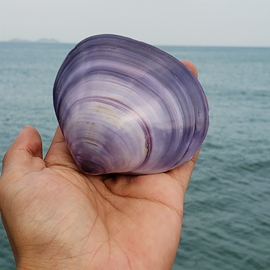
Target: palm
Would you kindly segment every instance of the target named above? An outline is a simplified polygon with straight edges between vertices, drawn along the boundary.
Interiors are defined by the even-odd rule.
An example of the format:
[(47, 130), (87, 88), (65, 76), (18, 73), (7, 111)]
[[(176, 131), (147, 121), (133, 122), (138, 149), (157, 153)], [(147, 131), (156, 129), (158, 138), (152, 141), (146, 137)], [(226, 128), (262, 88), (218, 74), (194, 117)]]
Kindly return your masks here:
[[(70, 211), (74, 211), (73, 215), (77, 215), (78, 223), (73, 227), (82, 234), (73, 240), (83, 239), (81, 243), (82, 250), (78, 250), (78, 254), (85, 254), (86, 261), (95, 261), (96, 265), (104, 265), (104, 269), (109, 269), (108, 263), (112, 269), (128, 269), (128, 265), (133, 269), (154, 269), (166, 269), (172, 264), (180, 235), (184, 191), (180, 183), (169, 174), (164, 174), (134, 177), (130, 176), (114, 176), (107, 178), (81, 175), (74, 164), (62, 136), (59, 132), (46, 158), (49, 168), (63, 177), (62, 197), (67, 203), (67, 197), (70, 204)], [(57, 165), (59, 160), (65, 160), (65, 170)], [(62, 153), (62, 157), (56, 155), (55, 153)], [(92, 243), (95, 238), (95, 244)]]
[[(90, 264), (92, 269), (168, 269), (172, 265), (179, 241), (182, 218), (184, 193), (191, 171), (188, 167), (195, 165), (191, 162), (169, 173), (145, 176), (113, 176), (105, 179), (101, 176), (87, 176), (80, 173), (72, 159), (59, 129), (58, 129), (52, 144), (44, 161), (38, 157), (33, 157), (31, 171), (24, 174), (16, 188), (12, 190), (13, 194), (20, 192), (21, 196), (14, 196), (11, 207), (16, 206), (17, 212), (11, 211), (14, 215), (11, 219), (19, 223), (21, 230), (16, 234), (12, 229), (16, 224), (10, 226), (12, 235), (15, 235), (16, 246), (24, 246), (26, 251), (23, 257), (28, 257), (27, 252), (32, 253), (42, 246), (42, 252), (51, 253), (51, 259), (62, 257), (66, 259), (67, 253), (82, 264), (78, 269), (86, 269)], [(174, 175), (181, 175), (182, 179), (177, 179)], [(26, 233), (31, 232), (31, 237)], [(43, 172), (37, 174), (37, 170)]]

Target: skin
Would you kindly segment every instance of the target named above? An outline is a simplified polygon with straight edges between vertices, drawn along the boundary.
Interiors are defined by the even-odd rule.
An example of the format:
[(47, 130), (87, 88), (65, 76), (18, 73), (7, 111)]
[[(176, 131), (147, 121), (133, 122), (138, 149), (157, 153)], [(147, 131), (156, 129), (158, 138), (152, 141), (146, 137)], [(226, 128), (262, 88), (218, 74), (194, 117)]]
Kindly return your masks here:
[[(60, 129), (58, 127), (46, 157), (42, 159), (42, 144), (40, 136), (33, 127), (27, 126), (19, 134), (5, 155), (3, 161), (3, 168), (0, 180), (0, 209), (3, 223), (7, 233), (15, 258), (17, 269), (123, 269), (171, 269), (177, 252), (182, 226), (184, 198), (192, 172), (198, 157), (198, 153), (189, 161), (181, 166), (168, 172), (154, 175), (135, 176), (117, 175), (106, 178), (102, 176), (88, 176), (80, 172), (73, 160), (67, 147)], [(182, 61), (197, 77), (197, 71), (194, 65), (188, 61)]]

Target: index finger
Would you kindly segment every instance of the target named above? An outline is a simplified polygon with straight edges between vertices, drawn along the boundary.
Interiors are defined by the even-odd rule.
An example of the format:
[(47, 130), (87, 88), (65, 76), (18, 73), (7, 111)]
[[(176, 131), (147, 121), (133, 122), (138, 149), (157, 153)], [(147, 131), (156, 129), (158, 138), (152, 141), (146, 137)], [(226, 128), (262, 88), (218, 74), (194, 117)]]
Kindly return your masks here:
[(193, 73), (196, 78), (198, 78), (198, 71), (196, 67), (191, 61), (187, 60), (181, 60), (182, 63)]

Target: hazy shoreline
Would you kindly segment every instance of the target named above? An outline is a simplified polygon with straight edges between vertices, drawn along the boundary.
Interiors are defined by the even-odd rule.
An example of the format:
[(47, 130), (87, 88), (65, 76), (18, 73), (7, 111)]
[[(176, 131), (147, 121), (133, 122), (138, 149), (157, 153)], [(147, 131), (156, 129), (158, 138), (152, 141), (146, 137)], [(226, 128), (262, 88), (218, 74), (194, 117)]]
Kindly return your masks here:
[(50, 44), (63, 43), (55, 39), (51, 38), (42, 38), (34, 41), (21, 39), (15, 38), (10, 40), (4, 41), (2, 42), (13, 43), (45, 43)]

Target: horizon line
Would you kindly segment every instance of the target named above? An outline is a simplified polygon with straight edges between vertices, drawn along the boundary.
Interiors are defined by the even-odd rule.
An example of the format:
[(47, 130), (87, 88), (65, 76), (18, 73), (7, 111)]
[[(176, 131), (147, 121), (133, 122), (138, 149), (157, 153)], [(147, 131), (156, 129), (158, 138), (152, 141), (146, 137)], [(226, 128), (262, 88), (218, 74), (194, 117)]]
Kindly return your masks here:
[[(27, 43), (46, 44), (66, 44), (75, 45), (80, 42), (66, 42), (60, 41), (54, 38), (40, 38), (36, 40), (32, 40), (16, 38), (12, 38), (14, 39), (4, 40), (0, 40), (0, 43)], [(178, 47), (221, 47), (226, 48), (224, 47), (231, 48), (270, 48), (270, 45), (220, 45), (222, 44), (216, 45), (202, 45), (195, 45), (177, 44), (151, 44), (151, 45), (159, 47), (159, 46)]]

